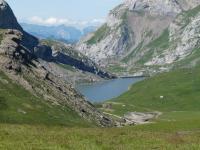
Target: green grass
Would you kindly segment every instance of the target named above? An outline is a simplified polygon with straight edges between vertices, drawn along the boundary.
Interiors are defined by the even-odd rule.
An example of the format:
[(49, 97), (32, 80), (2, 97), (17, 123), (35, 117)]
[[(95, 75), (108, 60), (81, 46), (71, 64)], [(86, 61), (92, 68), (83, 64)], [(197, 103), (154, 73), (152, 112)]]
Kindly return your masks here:
[(189, 67), (190, 68), (200, 64), (200, 48), (197, 48), (193, 50), (192, 54), (191, 54), (184, 59), (175, 63), (174, 66), (175, 70), (177, 68), (185, 67)]
[[(119, 128), (95, 128), (97, 127), (82, 128), (80, 119), (75, 123), (70, 118), (73, 113), (69, 111), (66, 115), (63, 111), (65, 117), (61, 119), (69, 119), (67, 124), (62, 122), (63, 126), (59, 126), (61, 122), (50, 119), (45, 120), (46, 124), (42, 124), (38, 121), (34, 122), (29, 120), (29, 123), (25, 122), (20, 123), (15, 120), (15, 122), (0, 123), (0, 149), (7, 150), (47, 149), (64, 150), (68, 149), (93, 150), (114, 150), (119, 149), (126, 150), (130, 150), (134, 149), (139, 150), (147, 149), (172, 150), (176, 149), (177, 150), (199, 150), (200, 148), (200, 97), (200, 80), (199, 76), (200, 72), (200, 67), (190, 69), (184, 69), (158, 75), (140, 82), (133, 86), (129, 91), (118, 98), (108, 102), (114, 102), (112, 113), (120, 115), (129, 111), (160, 111), (164, 113), (157, 119), (153, 120), (154, 123), (142, 125)], [(1, 111), (7, 112), (11, 111), (17, 119), (24, 118), (24, 114), (20, 114), (16, 113), (16, 108), (20, 108), (29, 113), (25, 114), (32, 117), (36, 120), (41, 120), (43, 118), (47, 118), (45, 109), (49, 112), (54, 112), (59, 117), (60, 111), (52, 106), (49, 110), (48, 105), (44, 104), (40, 101), (33, 97), (18, 86), (14, 84), (1, 73), (0, 88), (10, 90), (9, 94), (16, 99), (10, 100), (1, 97), (9, 93), (4, 93), (0, 89), (0, 98), (1, 96), (0, 107)], [(34, 109), (34, 113), (39, 112), (39, 115), (31, 115), (30, 106)], [(4, 118), (9, 118), (10, 114), (8, 112)], [(164, 95), (164, 99), (160, 100), (160, 95)], [(14, 109), (10, 111), (11, 104)], [(72, 127), (72, 122), (77, 127)], [(7, 80), (10, 84), (5, 84)], [(39, 105), (37, 110), (35, 105)], [(29, 99), (33, 99), (32, 103)], [(40, 107), (43, 110), (38, 110)], [(5, 86), (12, 86), (9, 88)], [(27, 105), (21, 105), (25, 103)], [(125, 104), (125, 107), (121, 106)], [(35, 125), (29, 125), (33, 123)]]
[(153, 58), (153, 56), (156, 52), (156, 55), (161, 54), (163, 51), (164, 50), (168, 48), (169, 48), (169, 32), (167, 28), (166, 30), (164, 30), (162, 34), (156, 39), (151, 42), (141, 50), (144, 51), (144, 49), (150, 49), (146, 52), (145, 52), (144, 56), (136, 63), (138, 64), (143, 64), (152, 58)]
[[(117, 115), (121, 116), (128, 112), (132, 112), (136, 111), (141, 112), (149, 112), (158, 111), (163, 113), (156, 119), (152, 120), (154, 123), (132, 127), (126, 127), (122, 129), (114, 129), (101, 134), (117, 134), (115, 140), (115, 141), (122, 140), (128, 141), (125, 145), (125, 149), (130, 149), (131, 145), (133, 149), (165, 149), (169, 150), (178, 149), (184, 149), (188, 150), (192, 149), (196, 150), (200, 149), (200, 116), (200, 92), (200, 80), (199, 76), (200, 72), (200, 68), (198, 65), (197, 67), (188, 69), (181, 69), (166, 73), (160, 74), (151, 78), (148, 78), (132, 86), (130, 90), (124, 94), (119, 97), (112, 100), (105, 102), (112, 104), (112, 108), (108, 110), (101, 108), (101, 110)], [(120, 130), (123, 133), (120, 137)], [(116, 142), (115, 145), (119, 145), (121, 144)], [(163, 99), (159, 98), (164, 95)], [(129, 138), (133, 140), (129, 142)], [(130, 136), (134, 134), (134, 137)]]
[(121, 67), (118, 63), (117, 65), (114, 65), (107, 67), (107, 70), (113, 73), (118, 73), (127, 71), (126, 70), (126, 68), (122, 66)]
[[(143, 81), (142, 81), (131, 87), (129, 91), (117, 98), (113, 100), (113, 101), (129, 105), (126, 111), (139, 111), (143, 111), (154, 110), (167, 112), (170, 111), (200, 111), (200, 93), (199, 95), (200, 87), (200, 80), (199, 76), (200, 72), (200, 68), (198, 67), (191, 69), (183, 69), (167, 73), (164, 73)], [(165, 96), (162, 100), (160, 96)]]
[(123, 58), (122, 62), (128, 63), (127, 62), (129, 61), (136, 56), (134, 55), (137, 54), (141, 49), (143, 45), (143, 42), (141, 42), (129, 55), (124, 58)]
[(0, 123), (6, 123), (27, 124), (37, 124), (54, 125), (75, 126), (89, 126), (89, 124), (84, 121), (73, 111), (67, 107), (62, 106), (54, 105), (45, 101), (44, 99), (37, 97), (34, 96), (30, 93), (20, 86), (14, 83), (9, 79), (1, 72), (0, 73)]
[(165, 29), (161, 35), (156, 39), (146, 46), (152, 48), (153, 49), (158, 48), (164, 50), (162, 49), (167, 49), (169, 46), (169, 30), (167, 29)]
[(190, 149), (197, 150), (200, 148), (199, 142), (200, 134), (199, 130), (181, 131), (177, 132), (176, 128), (179, 128), (179, 126), (185, 126), (187, 129), (187, 124), (182, 125), (180, 121), (180, 124), (168, 123), (168, 127), (175, 129), (171, 130), (166, 130), (166, 124), (155, 124), (139, 126), (135, 127), (115, 128), (104, 129), (98, 128), (76, 128), (54, 127), (38, 126), (22, 125), (18, 125), (0, 124), (0, 149), (9, 150), (15, 149), (16, 150), (38, 149), (55, 150), (67, 150), (65, 149), (89, 150), (142, 150), (146, 149), (151, 150), (155, 149), (164, 150), (192, 150)]
[(200, 11), (200, 6), (198, 6), (193, 9), (187, 10), (189, 11), (184, 12), (184, 14), (186, 14), (188, 18), (190, 18), (196, 16)]
[(193, 9), (191, 9), (180, 14), (178, 15), (183, 17), (182, 21), (184, 21), (181, 23), (184, 23), (183, 28), (187, 25), (188, 25), (188, 24), (191, 20), (191, 19), (197, 15), (200, 11), (200, 6), (198, 6)]
[[(161, 135), (166, 138), (172, 138), (168, 141), (181, 144), (181, 148), (177, 144), (177, 147), (167, 147), (171, 144), (162, 144), (163, 147), (158, 149), (193, 149), (198, 150), (200, 145), (199, 144), (183, 145), (187, 143), (191, 143), (192, 138), (199, 141), (200, 137), (200, 106), (200, 80), (199, 76), (200, 72), (200, 68), (198, 65), (197, 67), (188, 69), (181, 69), (166, 73), (160, 74), (151, 78), (148, 78), (132, 86), (129, 91), (119, 97), (109, 101), (106, 103), (112, 103), (112, 108), (109, 110), (101, 109), (104, 111), (113, 114), (121, 116), (128, 112), (153, 112), (158, 111), (163, 113), (158, 118), (151, 120), (155, 123), (143, 125), (141, 125), (131, 128), (133, 129), (142, 133), (142, 134), (151, 132), (155, 134), (159, 133)], [(185, 141), (180, 135), (185, 135), (189, 134), (192, 136)], [(146, 140), (139, 142), (143, 145), (146, 145), (150, 141)], [(162, 133), (174, 133), (174, 135), (167, 135)], [(164, 96), (164, 99), (160, 98), (160, 96)], [(157, 139), (153, 135), (152, 138)]]
[(109, 28), (107, 24), (105, 24), (99, 28), (94, 34), (91, 38), (91, 40), (90, 38), (87, 42), (87, 44), (91, 45), (95, 44), (99, 42), (105, 37), (107, 36), (107, 35), (110, 31), (110, 26)]

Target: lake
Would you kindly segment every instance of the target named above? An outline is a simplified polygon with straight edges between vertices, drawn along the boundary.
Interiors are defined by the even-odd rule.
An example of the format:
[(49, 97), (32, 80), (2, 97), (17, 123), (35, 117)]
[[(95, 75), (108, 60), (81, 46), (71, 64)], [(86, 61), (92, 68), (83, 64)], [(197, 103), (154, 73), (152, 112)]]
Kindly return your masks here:
[(111, 80), (104, 81), (91, 83), (85, 83), (77, 84), (76, 87), (77, 90), (86, 97), (87, 100), (91, 102), (102, 102), (119, 96), (128, 90), (131, 85), (136, 83), (144, 79), (145, 78), (140, 77), (137, 77), (133, 78), (122, 78)]

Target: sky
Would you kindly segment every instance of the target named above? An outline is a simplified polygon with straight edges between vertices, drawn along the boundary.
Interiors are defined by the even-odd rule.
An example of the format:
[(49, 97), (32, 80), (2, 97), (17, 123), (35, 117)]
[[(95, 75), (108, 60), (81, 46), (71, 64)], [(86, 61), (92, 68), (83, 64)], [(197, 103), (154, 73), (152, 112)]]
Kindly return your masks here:
[(56, 25), (63, 24), (75, 26), (81, 26), (96, 25), (100, 24), (104, 22), (109, 11), (124, 1), (122, 0), (6, 0), (12, 8), (19, 22), (23, 22), (35, 24), (46, 25)]

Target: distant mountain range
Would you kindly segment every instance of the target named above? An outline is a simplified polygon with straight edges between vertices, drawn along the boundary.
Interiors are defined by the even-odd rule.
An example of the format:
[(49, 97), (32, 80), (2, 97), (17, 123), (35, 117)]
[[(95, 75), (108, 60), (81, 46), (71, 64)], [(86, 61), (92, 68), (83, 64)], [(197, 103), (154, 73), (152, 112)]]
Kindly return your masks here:
[(41, 39), (49, 39), (58, 40), (67, 43), (75, 43), (81, 39), (79, 38), (81, 38), (91, 32), (93, 32), (98, 28), (94, 26), (89, 26), (83, 29), (82, 30), (72, 26), (58, 25), (60, 26), (47, 26), (37, 25), (33, 24), (21, 23), (21, 27), (22, 26), (24, 30)]

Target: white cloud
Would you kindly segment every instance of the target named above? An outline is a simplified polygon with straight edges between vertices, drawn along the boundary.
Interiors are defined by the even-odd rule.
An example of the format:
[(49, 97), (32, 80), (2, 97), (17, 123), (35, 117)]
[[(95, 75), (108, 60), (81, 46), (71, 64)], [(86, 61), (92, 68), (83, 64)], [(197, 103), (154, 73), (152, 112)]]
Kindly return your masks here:
[(43, 18), (36, 16), (34, 16), (30, 18), (26, 21), (33, 24), (45, 25), (49, 26), (56, 25), (63, 25), (61, 24), (67, 25), (81, 27), (92, 25), (100, 25), (104, 23), (105, 21), (105, 19), (95, 19), (87, 21), (78, 21), (72, 20), (65, 18), (54, 18), (56, 17)]

